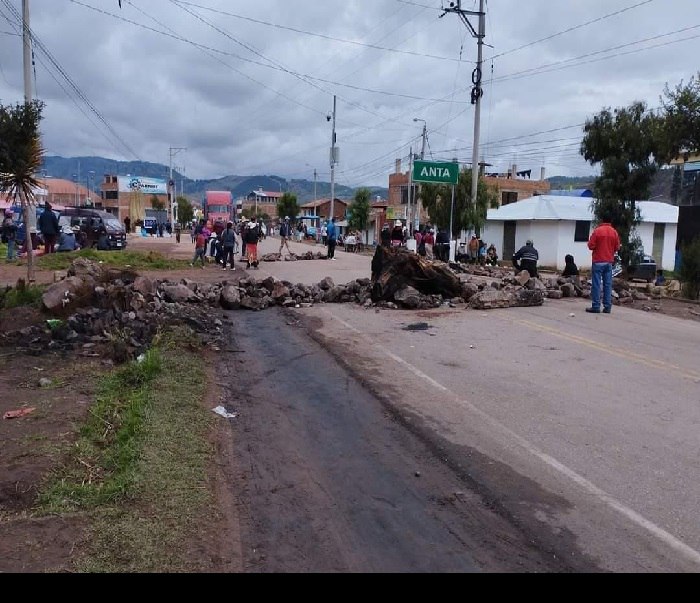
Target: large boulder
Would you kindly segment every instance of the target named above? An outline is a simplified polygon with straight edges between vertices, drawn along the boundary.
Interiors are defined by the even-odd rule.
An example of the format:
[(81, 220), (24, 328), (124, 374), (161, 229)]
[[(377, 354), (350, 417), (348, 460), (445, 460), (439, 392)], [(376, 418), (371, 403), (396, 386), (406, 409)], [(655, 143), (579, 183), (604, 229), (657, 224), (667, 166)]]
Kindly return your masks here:
[(182, 284), (175, 285), (165, 285), (162, 290), (166, 301), (173, 303), (184, 303), (190, 301), (194, 301), (198, 299), (196, 294), (187, 286)]
[(511, 305), (520, 307), (541, 306), (544, 302), (545, 290), (541, 289), (520, 289), (513, 294), (513, 302)]
[(224, 309), (231, 310), (237, 310), (240, 306), (240, 293), (238, 287), (230, 285), (223, 287), (220, 296), (220, 304)]
[(156, 287), (154, 282), (150, 278), (143, 276), (138, 276), (135, 280), (132, 287), (134, 291), (141, 293), (146, 298), (155, 295), (156, 291)]
[(270, 295), (273, 299), (277, 301), (287, 299), (290, 295), (290, 291), (288, 287), (281, 282), (276, 281)]
[(417, 308), (421, 303), (421, 294), (414, 288), (410, 286), (400, 289), (394, 293), (394, 301), (398, 303), (402, 306), (411, 309)]
[(81, 278), (75, 276), (71, 276), (63, 280), (53, 284), (47, 288), (42, 297), (42, 303), (45, 310), (52, 314), (59, 315), (68, 313), (91, 299), (93, 288), (92, 282), (87, 282)]
[(484, 290), (471, 297), (468, 304), (475, 309), (482, 310), (500, 308), (507, 308), (511, 306), (513, 301), (513, 294), (503, 290)]

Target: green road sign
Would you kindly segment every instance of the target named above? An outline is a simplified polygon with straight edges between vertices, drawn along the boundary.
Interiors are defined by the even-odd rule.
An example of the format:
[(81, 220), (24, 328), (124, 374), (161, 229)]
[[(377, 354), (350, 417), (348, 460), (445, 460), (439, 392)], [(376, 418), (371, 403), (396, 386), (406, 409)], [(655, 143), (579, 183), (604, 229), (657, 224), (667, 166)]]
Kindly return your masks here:
[(421, 161), (415, 161), (413, 168), (413, 182), (422, 182), (452, 184), (454, 185), (458, 183), (459, 171), (459, 167), (458, 163), (444, 163)]

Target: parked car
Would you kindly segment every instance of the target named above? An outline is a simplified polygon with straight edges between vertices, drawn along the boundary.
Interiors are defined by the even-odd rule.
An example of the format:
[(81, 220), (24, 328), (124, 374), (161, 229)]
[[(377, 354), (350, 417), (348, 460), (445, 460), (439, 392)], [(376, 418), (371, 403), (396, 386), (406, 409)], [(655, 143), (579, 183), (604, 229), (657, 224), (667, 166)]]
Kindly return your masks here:
[[(642, 251), (638, 256), (636, 262), (630, 264), (628, 271), (628, 279), (633, 280), (644, 280), (650, 283), (654, 281), (656, 277), (657, 267), (655, 260), (652, 256), (645, 254)], [(616, 253), (615, 261), (613, 268), (613, 276), (616, 277), (622, 273), (622, 268), (619, 257)]]
[(113, 215), (105, 211), (90, 208), (66, 207), (60, 214), (59, 223), (79, 228), (85, 235), (87, 247), (96, 247), (102, 230), (106, 231), (107, 239), (107, 244), (110, 250), (124, 249), (127, 244), (126, 230), (123, 224)]

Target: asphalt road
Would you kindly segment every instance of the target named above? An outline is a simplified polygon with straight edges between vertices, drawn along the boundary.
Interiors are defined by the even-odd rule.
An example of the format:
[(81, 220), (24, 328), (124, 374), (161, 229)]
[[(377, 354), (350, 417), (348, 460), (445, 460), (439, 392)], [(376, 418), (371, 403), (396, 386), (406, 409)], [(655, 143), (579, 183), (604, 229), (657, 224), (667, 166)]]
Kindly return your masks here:
[[(260, 423), (271, 432), (259, 434), (290, 441), (286, 454), (302, 476), (317, 483), (318, 499), (347, 519), (335, 538), (343, 540), (366, 520), (392, 525), (379, 511), (360, 512), (385, 499), (393, 511), (428, 494), (423, 485), (435, 478), (438, 499), (467, 497), (469, 503), (459, 509), (490, 509), (511, 541), (531, 540), (533, 550), (515, 547), (530, 564), (524, 571), (598, 569), (617, 572), (697, 572), (700, 568), (700, 524), (696, 521), (700, 492), (697, 467), (700, 450), (700, 323), (618, 307), (609, 315), (586, 315), (586, 299), (547, 300), (543, 307), (485, 311), (443, 309), (419, 312), (365, 309), (352, 305), (329, 305), (293, 311), (305, 328), (289, 327), (296, 340), (280, 343), (271, 313), (234, 315), (240, 338), (251, 352), (242, 374), (255, 367), (261, 381), (254, 384), (258, 396), (278, 401), (276, 406), (254, 408)], [(413, 561), (397, 565), (403, 569), (501, 569), (493, 543), (484, 545), (481, 558), (467, 527), (456, 540), (469, 543), (459, 564), (446, 551), (453, 543), (436, 525), (424, 527), (435, 508), (417, 503), (407, 514), (413, 522), (393, 524), (387, 534), (419, 535), (417, 548), (440, 542), (435, 565)], [(369, 274), (370, 257), (337, 250), (335, 262), (279, 262), (263, 265), (253, 274), (312, 284), (329, 275), (339, 284)], [(389, 557), (369, 555), (369, 544), (342, 562), (320, 564), (329, 569), (398, 567)], [(264, 493), (276, 479), (294, 491), (284, 477), (289, 468), (261, 443), (258, 457), (268, 456), (267, 465), (257, 470), (251, 456), (251, 471), (271, 480), (259, 486)], [(283, 552), (271, 554), (279, 527), (262, 536), (270, 569), (283, 566)], [(325, 472), (346, 456), (358, 457), (358, 470), (333, 476)], [(318, 438), (328, 432), (338, 445), (335, 455)], [(279, 239), (267, 238), (260, 252), (277, 251)], [(354, 497), (337, 486), (337, 479), (353, 484)], [(369, 486), (377, 481), (388, 489), (376, 495)], [(343, 396), (329, 399), (326, 385)], [(317, 542), (302, 530), (299, 539)], [(547, 555), (562, 565), (547, 566)], [(397, 457), (383, 459), (385, 448)], [(314, 524), (315, 510), (305, 515)], [(310, 248), (293, 242), (300, 251)], [(349, 434), (337, 430), (349, 425)]]
[[(498, 503), (499, 513), (528, 534), (539, 534), (544, 547), (557, 545), (552, 535), (561, 537), (562, 549), (610, 572), (695, 572), (700, 570), (700, 525), (696, 520), (700, 493), (697, 466), (700, 450), (700, 323), (616, 307), (611, 315), (586, 315), (586, 300), (546, 300), (544, 307), (486, 311), (443, 309), (419, 313), (384, 310), (367, 310), (351, 305), (330, 305), (294, 311), (299, 318), (308, 319), (307, 334), (337, 359), (345, 371), (377, 399), (429, 449), (443, 451), (443, 462), (459, 475), (468, 475), (476, 492)], [(340, 251), (336, 262), (275, 263), (260, 269), (292, 281), (314, 283), (329, 274), (338, 284), (368, 274), (370, 258)], [(327, 369), (311, 364), (301, 378), (311, 387), (322, 381)], [(414, 330), (419, 323), (428, 323), (428, 330)]]

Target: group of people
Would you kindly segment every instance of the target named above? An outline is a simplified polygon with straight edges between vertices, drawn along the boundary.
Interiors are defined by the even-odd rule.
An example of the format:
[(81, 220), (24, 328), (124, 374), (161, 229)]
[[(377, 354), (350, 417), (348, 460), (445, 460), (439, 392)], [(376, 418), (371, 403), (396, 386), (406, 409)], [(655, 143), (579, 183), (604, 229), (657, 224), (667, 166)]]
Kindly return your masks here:
[[(204, 268), (207, 256), (211, 257), (214, 262), (225, 270), (229, 269), (235, 271), (234, 257), (240, 246), (241, 249), (241, 258), (246, 260), (246, 268), (252, 268), (258, 269), (259, 263), (257, 248), (259, 242), (263, 236), (261, 226), (255, 217), (251, 219), (243, 218), (236, 227), (232, 221), (227, 222), (225, 228), (218, 233), (202, 218), (192, 232), (195, 245), (195, 250), (190, 266), (194, 266), (197, 262), (201, 262), (201, 267)], [(243, 244), (239, 246), (238, 239), (239, 235)]]
[[(615, 257), (621, 246), (620, 236), (611, 223), (610, 217), (602, 214), (600, 222), (590, 235), (587, 245), (592, 254), (591, 277), (591, 306), (586, 308), (587, 313), (612, 313), (612, 297), (613, 265), (615, 261)], [(527, 270), (531, 277), (538, 277), (537, 266), (539, 254), (532, 240), (527, 240), (525, 245), (514, 254), (512, 260), (514, 268), (518, 271)], [(567, 254), (565, 258), (565, 267), (562, 273), (563, 277), (571, 278), (574, 285), (578, 287), (580, 274), (573, 255)]]
[[(60, 225), (59, 220), (52, 208), (51, 204), (47, 202), (42, 212), (38, 217), (36, 223), (36, 232), (31, 228), (29, 235), (34, 251), (43, 245), (45, 254), (74, 251), (87, 246), (87, 234), (77, 226)], [(26, 234), (22, 241), (19, 225), (15, 221), (12, 210), (6, 210), (4, 216), (0, 230), (1, 241), (7, 245), (6, 259), (9, 263), (16, 260), (20, 254), (27, 252)], [(97, 249), (109, 249), (106, 229), (103, 234), (101, 231), (97, 243)], [(102, 240), (103, 246), (101, 246), (100, 237)], [(18, 249), (18, 243), (22, 245)]]

